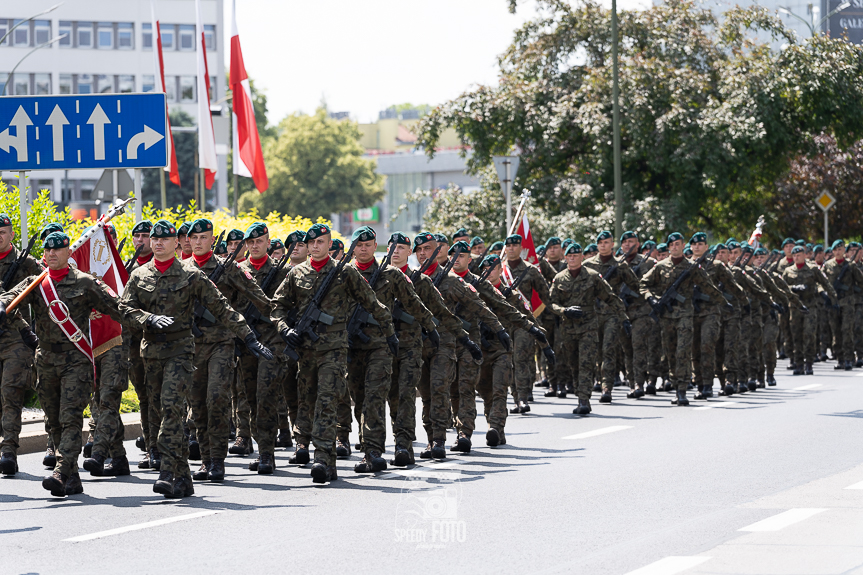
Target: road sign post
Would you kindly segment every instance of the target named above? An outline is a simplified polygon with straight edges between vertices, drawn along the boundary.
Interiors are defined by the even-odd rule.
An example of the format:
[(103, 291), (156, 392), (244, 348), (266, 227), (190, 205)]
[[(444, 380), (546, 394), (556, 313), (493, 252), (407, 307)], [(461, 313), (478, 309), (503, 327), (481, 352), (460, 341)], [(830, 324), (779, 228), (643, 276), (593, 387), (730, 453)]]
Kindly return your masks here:
[(826, 250), (829, 245), (829, 210), (835, 205), (836, 201), (835, 197), (827, 191), (825, 189), (816, 199), (816, 203), (822, 210), (824, 214), (824, 244)]
[(27, 217), (29, 209), (29, 198), (27, 193), (26, 180), (26, 171), (19, 171), (18, 176), (19, 200), (21, 235), (22, 248), (29, 241), (28, 234)]
[(519, 156), (494, 156), (493, 161), (498, 175), (501, 188), (506, 200), (506, 229), (510, 230), (512, 222), (512, 208), (511, 197), (514, 179), (517, 174), (519, 163)]

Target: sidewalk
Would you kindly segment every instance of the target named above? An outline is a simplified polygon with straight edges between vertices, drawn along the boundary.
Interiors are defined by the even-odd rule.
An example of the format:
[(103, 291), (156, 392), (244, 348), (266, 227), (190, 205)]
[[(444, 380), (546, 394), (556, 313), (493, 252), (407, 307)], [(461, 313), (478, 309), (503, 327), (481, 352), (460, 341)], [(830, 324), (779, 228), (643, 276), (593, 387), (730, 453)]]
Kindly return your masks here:
[[(18, 455), (45, 451), (47, 442), (47, 435), (45, 431), (43, 418), (31, 416), (23, 418), (22, 431), (20, 437)], [(142, 434), (140, 420), (140, 413), (131, 413), (121, 414), (121, 418), (124, 423), (125, 431), (125, 440), (134, 439)], [(89, 418), (84, 418), (82, 442), (86, 442), (89, 431)]]

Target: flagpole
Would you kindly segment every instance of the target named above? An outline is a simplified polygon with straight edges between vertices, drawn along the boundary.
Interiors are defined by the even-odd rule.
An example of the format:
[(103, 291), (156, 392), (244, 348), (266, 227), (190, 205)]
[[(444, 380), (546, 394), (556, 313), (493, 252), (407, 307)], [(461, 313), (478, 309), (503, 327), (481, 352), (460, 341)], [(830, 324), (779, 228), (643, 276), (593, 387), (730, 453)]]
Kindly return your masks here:
[(527, 199), (530, 197), (530, 191), (524, 190), (521, 196), (521, 201), (518, 208), (516, 213), (516, 217), (512, 220), (511, 227), (507, 235), (512, 235), (518, 227), (518, 225), (521, 220), (523, 210), (524, 210)]

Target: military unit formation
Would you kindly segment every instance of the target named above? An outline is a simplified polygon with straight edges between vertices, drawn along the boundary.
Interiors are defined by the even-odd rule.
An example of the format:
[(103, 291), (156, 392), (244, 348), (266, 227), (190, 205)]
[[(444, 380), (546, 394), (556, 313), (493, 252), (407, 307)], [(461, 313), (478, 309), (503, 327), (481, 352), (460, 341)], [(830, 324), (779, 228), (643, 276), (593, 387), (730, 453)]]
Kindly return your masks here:
[[(119, 407), (130, 380), (140, 401), (143, 434), (135, 443), (145, 454), (138, 467), (159, 472), (152, 491), (173, 499), (193, 495), (195, 482), (223, 482), (228, 454), (246, 457), (258, 452), (248, 471), (272, 475), (277, 447), (294, 450), (281, 465), (309, 466), (313, 483), (337, 481), (336, 461), (362, 452), (354, 471), (363, 475), (386, 470), (386, 405), (389, 409), (394, 447), (389, 466), (415, 465), (417, 392), (422, 400), (421, 458), (438, 460), (474, 449), (478, 394), (485, 413), (485, 444), (492, 448), (506, 443), (507, 414), (529, 414), (534, 392), (559, 400), (575, 395), (574, 416), (590, 416), (596, 392), (602, 405), (613, 402), (614, 387), (628, 386), (628, 399), (669, 392), (672, 404), (683, 407), (695, 400), (746, 393), (775, 384), (776, 359), (788, 357), (793, 375), (812, 375), (813, 362), (835, 361), (835, 370), (863, 367), (863, 249), (837, 239), (829, 248), (787, 238), (776, 251), (732, 239), (710, 246), (704, 233), (668, 235), (666, 243), (640, 242), (636, 233), (626, 232), (618, 240), (603, 230), (589, 246), (551, 236), (540, 249), (537, 265), (525, 262), (521, 235), (488, 244), (461, 228), (452, 235), (395, 233), (386, 239), (386, 257), (377, 260), (378, 239), (372, 227), (356, 229), (347, 247), (323, 223), (276, 240), (262, 222), (215, 237), (212, 222), (203, 218), (177, 227), (166, 220), (138, 222), (131, 235), (137, 253), (125, 264), (130, 278), (119, 296), (100, 280), (69, 265), (70, 239), (59, 224), (47, 225), (40, 237), (45, 252), (41, 262), (14, 247), (12, 221), (0, 215), (0, 273), (6, 290), (0, 297), (2, 384), (2, 475), (15, 475), (23, 400), (32, 381), (44, 411), (49, 441), (43, 464), (52, 471), (41, 483), (55, 497), (83, 493), (78, 463), (83, 441), (83, 413), (89, 402), (93, 416), (82, 467), (94, 477), (130, 474)], [(92, 314), (107, 315), (123, 325), (121, 340), (93, 351), (94, 363), (81, 350)], [(348, 441), (354, 421), (358, 426), (359, 444)], [(448, 447), (447, 431), (454, 428), (457, 435)], [(188, 460), (202, 461), (194, 471)]]

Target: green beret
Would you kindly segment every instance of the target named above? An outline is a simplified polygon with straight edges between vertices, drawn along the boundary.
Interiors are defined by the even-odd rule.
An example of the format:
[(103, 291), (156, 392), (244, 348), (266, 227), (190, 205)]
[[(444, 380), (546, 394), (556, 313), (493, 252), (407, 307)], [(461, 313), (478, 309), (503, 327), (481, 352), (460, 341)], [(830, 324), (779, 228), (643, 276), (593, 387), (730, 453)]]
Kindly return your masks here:
[(629, 239), (638, 239), (637, 234), (633, 231), (625, 231), (621, 236), (620, 241), (621, 243), (626, 240)]
[(763, 247), (759, 247), (755, 250), (754, 255), (756, 256), (767, 255), (768, 253), (767, 249)]
[(453, 243), (448, 252), (449, 256), (453, 254), (458, 250), (465, 253), (470, 251), (469, 245), (465, 241), (461, 240)]
[(806, 243), (804, 239), (798, 239), (795, 243), (796, 247), (797, 246), (805, 247), (805, 243)]
[(729, 250), (737, 249), (741, 247), (741, 244), (732, 238), (730, 241), (726, 242), (727, 246)]
[(802, 246), (795, 246), (792, 250), (791, 254), (803, 253), (805, 252), (805, 248)]
[(489, 251), (503, 250), (504, 246), (504, 242), (502, 241), (496, 241), (489, 247)]
[(616, 252), (615, 253), (616, 256), (620, 256), (623, 255), (623, 251), (622, 248), (618, 248)]
[(344, 243), (339, 239), (333, 239), (331, 245), (330, 250), (328, 251), (334, 252), (341, 251), (339, 250), (344, 250)]
[(778, 249), (774, 249), (770, 252), (774, 255), (779, 255), (783, 253)]
[(687, 244), (684, 248), (684, 255), (692, 255), (693, 253), (693, 252), (690, 246)]
[(642, 252), (647, 251), (651, 251), (656, 248), (656, 242), (655, 242), (651, 240), (646, 240), (642, 245)]
[(217, 255), (222, 255), (227, 254), (227, 242), (223, 241), (216, 245), (216, 246), (214, 250), (214, 254)]
[(695, 233), (694, 233), (690, 240), (689, 244), (701, 242), (707, 243), (707, 237), (705, 233), (703, 232), (697, 232)]
[(471, 248), (475, 247), (476, 245), (483, 244), (485, 243), (481, 237), (477, 236), (471, 240), (470, 245)]
[(246, 240), (261, 237), (268, 234), (269, 232), (267, 225), (263, 222), (255, 222), (248, 227), (244, 235), (243, 239)]
[[(586, 246), (583, 251), (585, 255), (596, 252), (598, 252), (598, 247), (595, 243), (591, 243)], [(577, 243), (573, 242), (574, 245), (578, 245)], [(567, 248), (567, 251), (569, 251), (569, 248)]]
[(571, 244), (575, 242), (571, 239), (568, 238), (563, 240), (561, 246), (565, 249)]
[(143, 220), (136, 224), (132, 230), (132, 234), (146, 233), (149, 234), (152, 229), (152, 223), (148, 220)]
[(400, 232), (393, 232), (388, 240), (388, 244), (395, 243), (398, 245), (403, 245), (410, 246), (411, 243), (408, 237), (404, 234)]
[(830, 249), (834, 250), (838, 247), (845, 247), (845, 242), (841, 239), (836, 239), (832, 244)]
[(812, 243), (808, 243), (808, 241), (805, 245), (805, 246), (807, 250), (811, 250), (813, 245)]
[(467, 236), (469, 237), (469, 233), (466, 228), (462, 227), (457, 230), (456, 231), (452, 236), (453, 238)]
[(727, 239), (725, 243), (728, 245), (731, 243), (736, 242), (736, 239), (732, 237), (731, 237)]
[(501, 259), (500, 256), (493, 254), (488, 254), (483, 260), (480, 265), (481, 268), (488, 267), (492, 267), (497, 265), (501, 263)]
[(446, 235), (438, 233), (433, 235), (436, 241), (440, 243), (449, 244), (449, 241)]
[(363, 226), (356, 229), (353, 233), (351, 239), (352, 242), (359, 241), (365, 242), (366, 241), (371, 241), (376, 239), (376, 233), (371, 227), (367, 226)]
[(556, 236), (552, 236), (546, 241), (545, 246), (546, 248), (557, 245), (561, 245), (562, 243), (562, 239)]
[(163, 219), (159, 219), (153, 226), (150, 232), (150, 238), (162, 238), (177, 237), (177, 230), (173, 223)]
[(604, 230), (599, 233), (596, 238), (596, 243), (603, 240), (610, 239), (613, 237), (610, 231), (606, 230)]
[(8, 215), (4, 213), (0, 215), (0, 228), (5, 227), (10, 227), (12, 226), (12, 222)]
[(673, 242), (678, 240), (683, 241), (684, 239), (683, 235), (681, 233), (677, 232), (673, 232), (667, 236), (666, 244), (669, 244)]
[(227, 235), (226, 242), (230, 242), (234, 241), (243, 240), (244, 238), (244, 234), (241, 230), (237, 229), (231, 229)]
[(420, 246), (424, 244), (432, 241), (436, 241), (436, 235), (429, 232), (421, 232), (415, 236), (413, 242), (413, 247), (414, 251)]
[(276, 238), (275, 239), (271, 239), (270, 246), (270, 252), (271, 252), (277, 249), (283, 249), (285, 248), (284, 244), (280, 239)]
[(201, 218), (194, 221), (191, 225), (188, 233), (191, 234), (204, 233), (208, 231), (213, 231), (214, 228), (211, 220), (203, 218)]
[(178, 235), (188, 235), (189, 232), (192, 224), (193, 223), (189, 221), (185, 221), (178, 229)]
[(853, 241), (855, 242), (850, 242), (849, 247), (852, 248), (861, 248), (861, 244), (859, 242)]
[(300, 230), (296, 230), (288, 235), (285, 240), (285, 244), (298, 243), (306, 243), (306, 232)]
[(521, 235), (517, 234), (512, 234), (505, 239), (505, 245), (518, 245), (522, 244), (523, 239)]
[[(44, 240), (50, 233), (55, 232), (65, 232), (63, 227), (60, 223), (54, 222), (48, 224), (44, 226), (40, 234), (40, 240)], [(0, 226), (1, 227), (5, 226)]]
[(55, 231), (48, 234), (43, 241), (43, 249), (55, 249), (69, 247), (70, 241), (69, 236), (61, 231)]
[(743, 253), (753, 253), (754, 251), (752, 247), (747, 243), (741, 243), (740, 246), (741, 248)]
[(567, 247), (565, 251), (565, 255), (582, 253), (582, 249), (581, 245), (573, 241)]
[(331, 234), (331, 230), (329, 226), (321, 223), (317, 223), (312, 225), (306, 233), (307, 241), (315, 239), (324, 235)]
[(668, 251), (668, 247), (666, 243), (659, 243), (657, 247), (657, 251), (660, 253), (667, 253)]
[(713, 249), (715, 253), (716, 252), (720, 250), (727, 250), (728, 248), (724, 243), (720, 242), (715, 245)]
[(792, 244), (792, 246), (795, 242), (795, 240), (789, 237), (787, 238), (785, 238), (781, 244), (781, 247), (783, 248), (786, 246), (784, 245)]
[(813, 248), (813, 252), (815, 253), (819, 253), (824, 251), (824, 248), (822, 244), (816, 244)]

